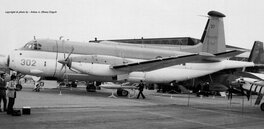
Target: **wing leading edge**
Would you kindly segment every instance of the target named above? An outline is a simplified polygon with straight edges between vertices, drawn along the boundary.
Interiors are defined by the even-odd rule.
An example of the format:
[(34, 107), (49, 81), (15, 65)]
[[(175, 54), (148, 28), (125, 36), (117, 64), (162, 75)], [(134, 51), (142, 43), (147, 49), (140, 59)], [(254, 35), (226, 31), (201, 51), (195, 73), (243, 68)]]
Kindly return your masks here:
[(176, 65), (184, 64), (184, 63), (196, 61), (201, 60), (205, 56), (202, 56), (198, 54), (189, 54), (191, 55), (186, 55), (182, 56), (172, 57), (162, 58), (151, 60), (141, 62), (131, 63), (123, 65), (116, 65), (111, 67), (116, 70), (131, 72), (134, 71), (150, 71), (159, 69)]
[(176, 65), (179, 65), (187, 63), (196, 62), (200, 62), (217, 61), (217, 62), (227, 58), (232, 57), (239, 54), (243, 53), (243, 51), (233, 50), (235, 51), (223, 52), (224, 53), (211, 54), (205, 53), (185, 55), (181, 56), (173, 57), (162, 58), (145, 61), (132, 63), (121, 65), (115, 65), (110, 67), (116, 70), (131, 72), (134, 71), (150, 71), (159, 69)]

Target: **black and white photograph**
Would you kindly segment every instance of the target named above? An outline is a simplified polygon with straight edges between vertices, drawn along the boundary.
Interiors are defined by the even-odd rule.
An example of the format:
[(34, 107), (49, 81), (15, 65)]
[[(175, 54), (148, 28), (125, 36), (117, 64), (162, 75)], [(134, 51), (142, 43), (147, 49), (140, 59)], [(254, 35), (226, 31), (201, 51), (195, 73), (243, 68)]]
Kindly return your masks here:
[(9, 0), (0, 0), (0, 36), (1, 40), (0, 55), (0, 128), (7, 129), (262, 129), (264, 125), (264, 44), (264, 7), (264, 1), (258, 0), (251, 1), (247, 0), (25, 0), (21, 1)]

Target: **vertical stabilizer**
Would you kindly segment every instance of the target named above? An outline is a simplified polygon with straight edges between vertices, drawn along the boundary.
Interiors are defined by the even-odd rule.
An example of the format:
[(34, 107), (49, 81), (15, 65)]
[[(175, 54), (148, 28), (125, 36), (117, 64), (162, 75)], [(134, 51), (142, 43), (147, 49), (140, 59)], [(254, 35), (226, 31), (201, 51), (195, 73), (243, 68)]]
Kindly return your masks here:
[(223, 17), (225, 17), (225, 15), (219, 12), (215, 11), (210, 11), (209, 13), (208, 11), (209, 18), (206, 25), (205, 29), (202, 36), (201, 41), (203, 44), (203, 46), (202, 51), (205, 52), (213, 54), (223, 52), (227, 51), (226, 50), (225, 37), (224, 28)]
[(257, 41), (255, 41), (248, 60), (250, 62), (254, 62), (256, 64), (264, 64), (264, 53), (263, 46), (263, 42)]

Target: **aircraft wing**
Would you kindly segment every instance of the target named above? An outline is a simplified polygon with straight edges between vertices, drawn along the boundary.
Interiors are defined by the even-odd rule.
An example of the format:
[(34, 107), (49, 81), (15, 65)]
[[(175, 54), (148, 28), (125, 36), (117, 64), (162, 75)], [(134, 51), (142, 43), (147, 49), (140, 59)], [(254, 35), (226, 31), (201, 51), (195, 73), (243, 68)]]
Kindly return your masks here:
[(242, 78), (242, 81), (255, 85), (262, 86), (264, 86), (264, 81), (256, 79), (250, 78)]
[(258, 80), (264, 81), (264, 74), (263, 73), (259, 73), (245, 72), (236, 72), (235, 74), (238, 76), (249, 78), (255, 79)]
[(256, 77), (257, 78), (258, 78), (263, 81), (264, 81), (264, 74), (260, 73), (256, 73), (248, 72), (247, 73), (252, 75)]
[(222, 53), (218, 53), (213, 55), (207, 53), (193, 54), (175, 57), (162, 58), (158, 59), (151, 60), (147, 61), (132, 63), (127, 64), (123, 65), (118, 65), (112, 66), (112, 68), (118, 70), (131, 72), (132, 71), (150, 71), (163, 68), (172, 66), (177, 65), (193, 62), (198, 62), (203, 60), (208, 61), (220, 61), (224, 59), (232, 57), (239, 54), (243, 53), (243, 51), (235, 50), (231, 51), (225, 52)]
[(183, 64), (196, 61), (197, 61), (201, 60), (206, 57), (198, 54), (189, 54), (191, 55), (186, 55), (182, 56), (172, 57), (162, 58), (151, 60), (139, 62), (126, 64), (124, 65), (116, 65), (112, 66), (113, 69), (118, 70), (130, 72), (133, 71), (150, 71), (159, 69), (172, 66), (177, 65)]
[(222, 60), (227, 59), (231, 57), (233, 57), (240, 54), (245, 52), (246, 51), (237, 50), (233, 50), (231, 51), (230, 51), (219, 53), (214, 54), (215, 56), (207, 58), (206, 59), (206, 60), (211, 61), (217, 61), (217, 62)]

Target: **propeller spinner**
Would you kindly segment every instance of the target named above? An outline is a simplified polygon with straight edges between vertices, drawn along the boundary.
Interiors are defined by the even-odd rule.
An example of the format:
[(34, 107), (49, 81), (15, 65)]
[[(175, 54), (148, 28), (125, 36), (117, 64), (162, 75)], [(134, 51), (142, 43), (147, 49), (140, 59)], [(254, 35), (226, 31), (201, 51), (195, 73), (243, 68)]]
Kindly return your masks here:
[(71, 69), (71, 61), (72, 63), (70, 56), (73, 52), (74, 50), (73, 46), (72, 49), (70, 53), (68, 55), (66, 59), (65, 56), (65, 52), (64, 55), (64, 59), (62, 60), (58, 60), (58, 62), (62, 64), (61, 71), (64, 67), (66, 72), (66, 66), (70, 67), (68, 68)]

